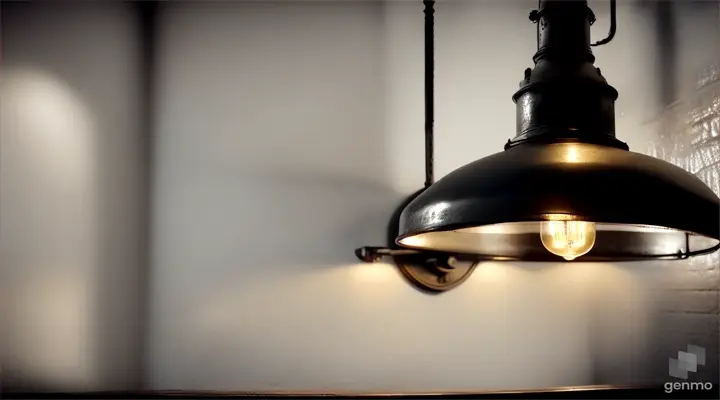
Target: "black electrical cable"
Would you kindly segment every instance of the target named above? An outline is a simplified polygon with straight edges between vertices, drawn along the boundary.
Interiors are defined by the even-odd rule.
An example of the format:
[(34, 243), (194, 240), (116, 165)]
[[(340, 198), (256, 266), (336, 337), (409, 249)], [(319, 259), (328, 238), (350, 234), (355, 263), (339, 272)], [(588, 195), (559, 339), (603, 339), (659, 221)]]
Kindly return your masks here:
[(608, 35), (605, 39), (598, 41), (590, 46), (599, 46), (610, 43), (614, 37), (616, 33), (617, 27), (617, 23), (616, 0), (610, 0), (610, 16), (611, 20), (610, 23), (610, 27)]
[(425, 171), (426, 175), (425, 182), (425, 189), (434, 183), (434, 5), (435, 1), (429, 0), (424, 0), (425, 10), (425, 33), (424, 37), (425, 57), (425, 153)]

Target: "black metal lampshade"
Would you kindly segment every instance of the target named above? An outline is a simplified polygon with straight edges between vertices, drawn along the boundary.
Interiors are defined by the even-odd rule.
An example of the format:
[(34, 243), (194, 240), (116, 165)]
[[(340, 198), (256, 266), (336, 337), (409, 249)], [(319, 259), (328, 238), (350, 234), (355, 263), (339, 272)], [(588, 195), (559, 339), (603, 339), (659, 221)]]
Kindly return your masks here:
[(409, 248), (471, 255), (479, 259), (541, 261), (562, 260), (613, 261), (687, 257), (717, 250), (720, 246), (720, 198), (698, 178), (678, 167), (655, 158), (631, 152), (625, 144), (614, 137), (614, 103), (618, 95), (593, 64), (595, 59), (590, 49), (590, 29), (594, 16), (585, 1), (541, 1), (539, 9), (530, 16), (538, 25), (538, 51), (534, 58), (536, 68), (527, 70), (514, 99), (517, 105), (518, 133), (506, 146), (505, 151), (479, 160), (460, 168), (433, 184), (407, 205), (401, 215), (397, 245)]
[[(595, 230), (594, 238), (580, 238), (593, 247), (581, 258), (587, 260), (623, 260), (684, 257), (711, 251), (718, 246), (720, 235), (720, 200), (699, 178), (678, 167), (655, 158), (607, 146), (572, 142), (548, 144), (525, 144), (479, 160), (460, 168), (438, 181), (411, 202), (401, 214), (399, 245), (412, 248), (471, 254), (487, 259), (515, 259), (531, 261), (560, 260), (543, 244), (540, 233), (543, 225), (551, 231), (553, 222), (563, 230), (569, 221), (583, 231), (580, 235), (592, 235)], [(560, 232), (565, 235), (572, 236), (572, 232)]]

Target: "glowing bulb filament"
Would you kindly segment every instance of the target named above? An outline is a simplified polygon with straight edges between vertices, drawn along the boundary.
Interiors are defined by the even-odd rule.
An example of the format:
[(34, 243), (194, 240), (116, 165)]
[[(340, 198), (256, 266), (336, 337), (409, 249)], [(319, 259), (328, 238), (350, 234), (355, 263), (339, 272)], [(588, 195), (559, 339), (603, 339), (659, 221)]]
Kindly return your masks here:
[(540, 235), (543, 246), (551, 253), (560, 256), (567, 260), (572, 260), (589, 252), (593, 247), (595, 243), (596, 233), (595, 223), (583, 221), (545, 221), (541, 223), (541, 230)]

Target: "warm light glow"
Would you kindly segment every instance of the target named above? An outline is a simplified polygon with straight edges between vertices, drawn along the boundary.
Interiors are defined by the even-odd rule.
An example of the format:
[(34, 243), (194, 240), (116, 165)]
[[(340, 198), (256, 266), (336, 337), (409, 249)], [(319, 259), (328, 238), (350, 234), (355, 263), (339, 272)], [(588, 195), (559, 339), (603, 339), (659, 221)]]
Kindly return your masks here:
[(595, 243), (596, 233), (595, 223), (583, 221), (543, 221), (541, 224), (540, 235), (543, 246), (550, 252), (563, 258), (569, 261), (574, 259), (587, 253), (592, 249)]
[(580, 155), (578, 150), (576, 146), (571, 146), (567, 148), (566, 158), (566, 162), (571, 163), (576, 163), (580, 161)]
[(378, 284), (390, 282), (394, 282), (398, 275), (392, 264), (384, 263), (372, 263), (368, 264), (356, 264), (351, 270), (353, 279), (359, 282), (364, 283)]

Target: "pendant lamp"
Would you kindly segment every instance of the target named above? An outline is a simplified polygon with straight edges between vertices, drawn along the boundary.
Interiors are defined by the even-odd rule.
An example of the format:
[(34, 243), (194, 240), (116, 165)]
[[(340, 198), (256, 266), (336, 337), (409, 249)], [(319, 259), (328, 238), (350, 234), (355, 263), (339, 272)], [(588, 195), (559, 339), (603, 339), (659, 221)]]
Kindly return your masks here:
[[(513, 99), (516, 105), (517, 132), (502, 151), (459, 168), (436, 182), (432, 180), (433, 103), (432, 80), (432, 1), (425, 1), (426, 21), (426, 186), (408, 201), (396, 215), (397, 230), (390, 247), (364, 247), (355, 252), (364, 261), (374, 261), (383, 256), (394, 256), (404, 274), (418, 287), (440, 292), (456, 286), (467, 277), (479, 260), (554, 262), (633, 261), (686, 258), (716, 251), (720, 246), (720, 198), (699, 179), (683, 169), (656, 158), (629, 151), (628, 145), (616, 138), (614, 108), (618, 93), (595, 67), (589, 29), (596, 19), (586, 0), (540, 0), (538, 9), (530, 13), (530, 20), (537, 24), (537, 51), (533, 57), (534, 68), (526, 70)], [(611, 1), (611, 29), (607, 38), (592, 45), (604, 45), (614, 38), (616, 27), (616, 3)]]

